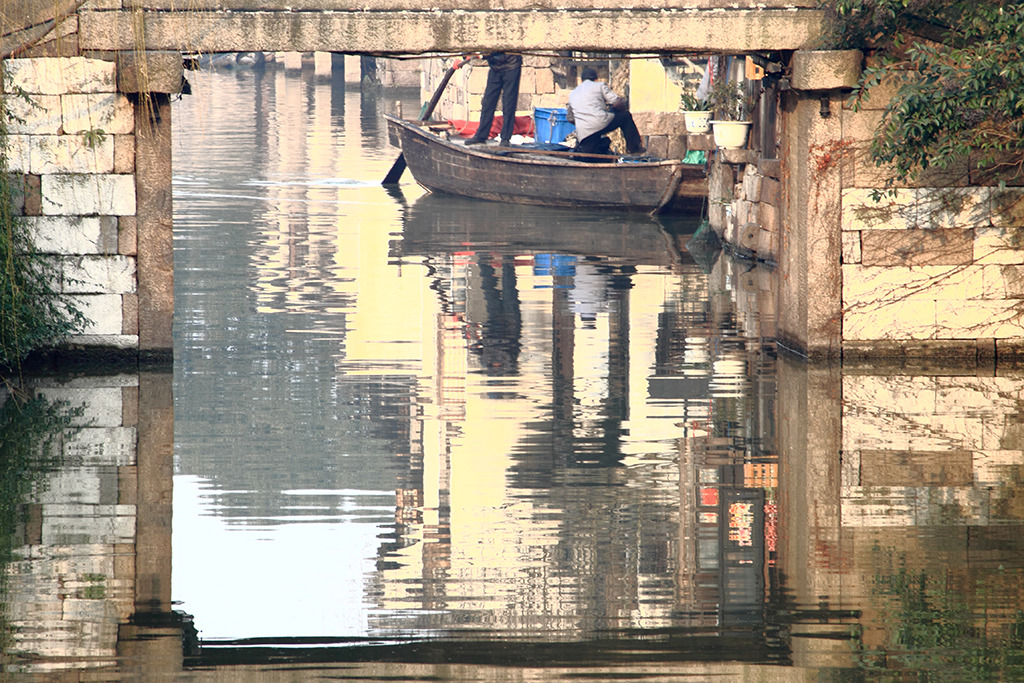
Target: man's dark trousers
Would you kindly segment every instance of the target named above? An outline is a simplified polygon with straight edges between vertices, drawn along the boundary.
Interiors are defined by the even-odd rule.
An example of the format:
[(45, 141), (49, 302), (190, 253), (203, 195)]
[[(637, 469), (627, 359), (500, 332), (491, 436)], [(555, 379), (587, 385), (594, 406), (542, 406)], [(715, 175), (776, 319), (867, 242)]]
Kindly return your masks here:
[(613, 114), (613, 118), (609, 124), (599, 131), (588, 136), (579, 142), (576, 148), (580, 153), (599, 153), (600, 145), (599, 141), (602, 136), (617, 129), (621, 128), (627, 150), (631, 153), (643, 148), (641, 136), (631, 114), (628, 110), (615, 110)]
[(518, 97), (521, 68), (517, 67), (511, 68), (489, 68), (487, 81), (481, 104), (481, 115), (480, 124), (473, 138), (479, 141), (488, 140), (499, 95), (501, 96), (503, 121), (500, 136), (502, 142), (508, 142), (513, 134), (516, 108)]

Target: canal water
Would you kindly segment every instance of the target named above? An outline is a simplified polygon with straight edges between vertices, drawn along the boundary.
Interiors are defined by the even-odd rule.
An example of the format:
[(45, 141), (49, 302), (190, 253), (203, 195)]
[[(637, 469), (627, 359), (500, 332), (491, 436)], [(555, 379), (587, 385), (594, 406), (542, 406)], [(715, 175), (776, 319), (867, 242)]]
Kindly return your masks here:
[(416, 91), (362, 91), (270, 66), (264, 71), (229, 69), (188, 73), (194, 94), (174, 104), (175, 342), (173, 370), (85, 371), (28, 378), (33, 401), (23, 403), (2, 390), (3, 584), (4, 670), (16, 677), (82, 676), (84, 680), (391, 680), (395, 681), (704, 680), (1003, 680), (1024, 676), (1024, 375), (1011, 370), (981, 373), (925, 364), (844, 368), (810, 365), (776, 351), (772, 271), (696, 244), (700, 215), (644, 216), (512, 206), (426, 194), (407, 173), (397, 191), (379, 185), (398, 154), (387, 142), (383, 113), (419, 110)]

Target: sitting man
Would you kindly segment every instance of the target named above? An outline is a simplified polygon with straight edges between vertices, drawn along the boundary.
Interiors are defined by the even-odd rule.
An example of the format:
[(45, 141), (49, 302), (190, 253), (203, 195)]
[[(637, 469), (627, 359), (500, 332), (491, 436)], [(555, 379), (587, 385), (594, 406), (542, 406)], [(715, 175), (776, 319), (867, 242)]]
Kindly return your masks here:
[(597, 75), (595, 69), (588, 67), (581, 72), (582, 83), (570, 93), (566, 119), (575, 123), (578, 143), (575, 149), (582, 153), (608, 153), (607, 141), (602, 138), (605, 134), (617, 129), (621, 129), (627, 148), (627, 154), (638, 155), (646, 152), (634, 120), (628, 109), (628, 101), (614, 93), (606, 83), (596, 81)]

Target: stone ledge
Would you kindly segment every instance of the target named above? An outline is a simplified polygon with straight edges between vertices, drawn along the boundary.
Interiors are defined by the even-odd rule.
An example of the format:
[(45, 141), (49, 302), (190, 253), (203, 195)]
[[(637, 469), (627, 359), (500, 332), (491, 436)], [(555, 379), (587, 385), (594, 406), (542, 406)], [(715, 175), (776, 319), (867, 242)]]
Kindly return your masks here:
[(941, 374), (957, 374), (974, 375), (979, 370), (991, 369), (995, 367), (1019, 367), (1024, 365), (1024, 338), (986, 339), (908, 340), (843, 341), (842, 346), (842, 363), (844, 370), (861, 368), (868, 374), (878, 374), (880, 362), (884, 368), (903, 368), (926, 374), (931, 371)]
[(687, 148), (691, 150), (706, 151), (714, 151), (717, 147), (714, 142), (712, 134), (709, 133), (705, 134), (686, 134)]
[(828, 90), (855, 87), (860, 77), (863, 54), (858, 50), (817, 50), (813, 51), (799, 50), (793, 54), (791, 86), (795, 90)]
[(757, 163), (758, 155), (756, 151), (748, 149), (727, 149), (723, 148), (719, 150), (718, 160), (724, 163), (732, 165), (741, 165)]

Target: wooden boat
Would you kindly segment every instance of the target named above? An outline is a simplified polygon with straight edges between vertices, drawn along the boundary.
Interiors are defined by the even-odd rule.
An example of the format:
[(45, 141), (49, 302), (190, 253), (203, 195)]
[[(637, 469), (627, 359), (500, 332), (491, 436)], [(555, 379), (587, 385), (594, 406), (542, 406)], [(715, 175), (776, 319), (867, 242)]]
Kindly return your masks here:
[(633, 159), (610, 156), (581, 161), (582, 156), (572, 152), (553, 152), (514, 146), (479, 145), (469, 146), (448, 139), (437, 131), (445, 128), (442, 122), (418, 121), (413, 122), (386, 116), (392, 143), (400, 147), (408, 167), (416, 181), (428, 190), (487, 200), (546, 206), (579, 207), (657, 212), (673, 199), (684, 178), (704, 178), (703, 166), (684, 165), (680, 160)]

